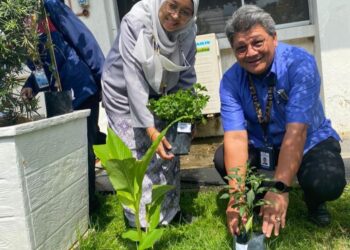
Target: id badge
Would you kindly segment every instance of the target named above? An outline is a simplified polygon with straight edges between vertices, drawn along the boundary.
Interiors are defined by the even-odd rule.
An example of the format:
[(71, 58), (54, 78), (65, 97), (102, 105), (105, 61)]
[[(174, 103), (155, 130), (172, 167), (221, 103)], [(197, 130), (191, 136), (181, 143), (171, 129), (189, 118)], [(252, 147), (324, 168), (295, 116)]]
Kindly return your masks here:
[(260, 168), (267, 170), (274, 170), (275, 166), (274, 157), (274, 151), (272, 147), (266, 146), (267, 147), (260, 148)]
[(43, 68), (37, 68), (33, 73), (35, 77), (36, 82), (39, 89), (41, 89), (45, 88), (49, 86), (49, 83)]

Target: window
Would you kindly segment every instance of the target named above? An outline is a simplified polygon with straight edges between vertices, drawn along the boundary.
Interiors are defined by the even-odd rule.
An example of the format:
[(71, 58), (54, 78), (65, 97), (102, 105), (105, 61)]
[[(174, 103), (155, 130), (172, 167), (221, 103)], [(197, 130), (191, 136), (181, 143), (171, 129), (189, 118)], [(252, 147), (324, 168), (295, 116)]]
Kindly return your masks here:
[[(217, 33), (224, 33), (226, 21), (231, 17), (233, 12), (239, 8), (243, 4), (255, 4), (270, 13), (278, 25), (300, 25), (300, 22), (305, 21), (306, 23), (310, 23), (309, 7), (309, 0), (214, 0), (200, 0), (199, 8), (197, 16), (198, 34)], [(125, 15), (138, 0), (117, 0), (120, 19)]]
[(309, 0), (219, 0), (215, 1), (209, 0), (201, 0), (200, 3), (197, 22), (198, 28), (198, 34), (215, 33), (223, 33), (226, 22), (232, 15), (232, 13), (244, 4), (254, 4), (262, 8), (271, 14), (277, 24), (280, 25), (295, 23), (296, 26), (298, 22), (305, 21), (310, 23), (309, 6)]

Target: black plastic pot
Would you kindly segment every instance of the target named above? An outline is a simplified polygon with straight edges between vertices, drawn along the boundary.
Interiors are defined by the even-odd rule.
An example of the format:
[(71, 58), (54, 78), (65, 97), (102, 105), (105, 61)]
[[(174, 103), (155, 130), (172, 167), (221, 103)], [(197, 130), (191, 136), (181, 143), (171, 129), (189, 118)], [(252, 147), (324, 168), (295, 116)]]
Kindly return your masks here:
[(15, 118), (11, 116), (6, 113), (0, 112), (0, 127), (10, 126), (15, 124), (16, 119)]
[(261, 233), (253, 233), (251, 239), (249, 239), (247, 234), (245, 233), (244, 233), (235, 237), (233, 243), (233, 250), (266, 250), (264, 242), (265, 239), (265, 235)]
[(44, 92), (46, 106), (47, 116), (48, 118), (72, 112), (73, 111), (72, 104), (72, 96), (70, 91), (63, 91), (59, 92)]
[(169, 142), (172, 146), (171, 152), (175, 155), (186, 155), (189, 153), (191, 144), (192, 137), (192, 133), (181, 133), (177, 131), (177, 123), (170, 127), (166, 135), (166, 137)]

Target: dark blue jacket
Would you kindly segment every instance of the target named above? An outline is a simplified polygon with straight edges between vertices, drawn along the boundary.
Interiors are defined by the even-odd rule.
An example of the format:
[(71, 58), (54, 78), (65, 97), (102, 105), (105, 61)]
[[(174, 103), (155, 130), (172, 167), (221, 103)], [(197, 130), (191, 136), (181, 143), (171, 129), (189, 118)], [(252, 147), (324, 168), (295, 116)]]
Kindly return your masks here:
[[(88, 98), (95, 95), (99, 95), (101, 88), (101, 77), (104, 60), (104, 56), (96, 40), (93, 35), (88, 29), (71, 10), (71, 9), (59, 0), (45, 0), (45, 7), (52, 25), (50, 28), (55, 50), (55, 55), (63, 90), (73, 90), (73, 108), (76, 109)], [(50, 62), (50, 58), (48, 50), (44, 49), (44, 45), (47, 39), (46, 33), (40, 34), (40, 41), (39, 50), (46, 75), (50, 83), (51, 90), (55, 90), (55, 80), (49, 68)], [(35, 81), (35, 77), (32, 73), (23, 86), (32, 88), (35, 94), (39, 91)], [(35, 69), (33, 62), (28, 62), (27, 64), (31, 71)]]

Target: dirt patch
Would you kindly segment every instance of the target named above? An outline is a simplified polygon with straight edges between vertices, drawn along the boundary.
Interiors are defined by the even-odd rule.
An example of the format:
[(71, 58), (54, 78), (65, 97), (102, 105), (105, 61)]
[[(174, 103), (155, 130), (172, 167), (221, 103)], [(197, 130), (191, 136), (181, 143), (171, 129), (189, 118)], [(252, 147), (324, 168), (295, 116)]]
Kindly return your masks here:
[(187, 155), (181, 156), (181, 168), (198, 168), (209, 167), (213, 166), (213, 160), (214, 154), (218, 146), (222, 143), (223, 139), (222, 135), (219, 137), (195, 138), (192, 142), (192, 143), (189, 155)]

